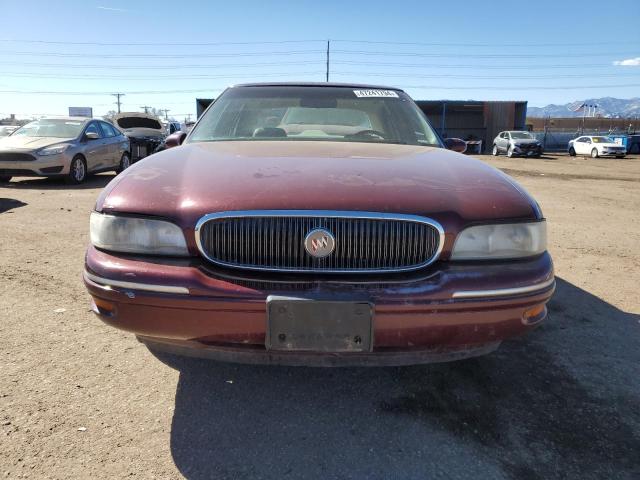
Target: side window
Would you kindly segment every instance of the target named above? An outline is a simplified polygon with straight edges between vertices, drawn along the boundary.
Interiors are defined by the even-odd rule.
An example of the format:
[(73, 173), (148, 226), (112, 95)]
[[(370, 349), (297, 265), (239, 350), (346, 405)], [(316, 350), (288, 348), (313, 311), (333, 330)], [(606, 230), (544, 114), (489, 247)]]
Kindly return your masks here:
[(500, 138), (504, 139), (505, 137), (505, 132), (501, 132), (499, 136)]
[(585, 143), (590, 144), (592, 143), (591, 139), (587, 137), (584, 140)]
[(102, 138), (103, 136), (101, 132), (98, 127), (97, 123), (95, 122), (91, 122), (87, 127), (85, 131), (85, 134), (89, 133), (93, 133), (97, 134), (99, 138)]
[(112, 126), (105, 122), (100, 122), (100, 126), (102, 130), (103, 135), (105, 138), (117, 136)]

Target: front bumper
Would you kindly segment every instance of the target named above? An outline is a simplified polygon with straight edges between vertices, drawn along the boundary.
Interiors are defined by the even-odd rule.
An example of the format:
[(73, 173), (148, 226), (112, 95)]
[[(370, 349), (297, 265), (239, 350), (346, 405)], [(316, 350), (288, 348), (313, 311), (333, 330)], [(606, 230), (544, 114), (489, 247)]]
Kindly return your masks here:
[(71, 161), (70, 157), (64, 153), (55, 155), (45, 156), (38, 156), (31, 152), (27, 152), (33, 154), (35, 160), (13, 161), (6, 161), (0, 160), (0, 175), (5, 176), (52, 176), (68, 174)]
[(624, 156), (626, 155), (626, 151), (621, 150), (619, 151), (603, 151), (599, 152), (599, 156), (606, 157), (615, 157)]
[[(90, 247), (87, 253), (84, 282), (94, 300), (93, 311), (107, 324), (136, 334), (139, 339), (152, 347), (177, 353), (212, 357), (229, 361), (307, 365), (398, 365), (458, 359), (486, 353), (496, 348), (502, 340), (519, 335), (535, 327), (546, 315), (546, 304), (555, 289), (552, 261), (547, 253), (529, 260), (488, 264), (474, 263), (456, 264), (443, 262), (430, 267), (424, 272), (387, 276), (383, 278), (359, 276), (343, 277), (275, 276), (271, 278), (233, 277), (237, 272), (211, 271), (209, 265), (197, 259), (163, 260), (106, 253)], [(365, 353), (321, 353), (273, 352), (265, 348), (266, 322), (266, 298), (272, 294), (309, 298), (336, 297), (370, 301), (374, 306), (373, 351)], [(527, 312), (537, 312), (529, 317)]]
[(543, 154), (543, 146), (521, 147), (515, 146), (513, 150), (513, 154), (519, 156), (539, 156)]

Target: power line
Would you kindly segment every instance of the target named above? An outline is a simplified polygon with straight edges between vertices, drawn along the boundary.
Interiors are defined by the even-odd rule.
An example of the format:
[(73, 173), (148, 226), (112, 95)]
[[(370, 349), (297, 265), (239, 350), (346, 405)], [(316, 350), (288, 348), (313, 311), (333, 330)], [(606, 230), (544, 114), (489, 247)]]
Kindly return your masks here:
[(64, 74), (32, 72), (27, 73), (19, 72), (6, 72), (1, 75), (8, 77), (26, 78), (71, 79), (116, 79), (139, 80), (172, 79), (197, 80), (198, 79), (206, 80), (213, 79), (228, 79), (248, 77), (250, 78), (263, 77), (289, 77), (293, 75), (320, 75), (326, 72), (317, 70), (315, 71), (293, 72), (271, 72), (237, 73), (221, 75), (194, 74), (178, 75), (164, 75), (144, 76), (120, 75), (96, 75)]
[(622, 52), (592, 53), (553, 54), (469, 54), (447, 53), (396, 52), (380, 52), (361, 50), (332, 50), (337, 54), (345, 54), (375, 56), (386, 56), (440, 58), (468, 58), (511, 59), (518, 58), (522, 59), (537, 58), (556, 58), (589, 57), (607, 57), (631, 55), (637, 54), (637, 52)]
[(445, 74), (394, 73), (384, 72), (373, 72), (337, 71), (333, 71), (333, 75), (352, 76), (356, 75), (365, 76), (373, 76), (389, 78), (398, 78), (402, 77), (415, 78), (435, 78), (458, 79), (545, 79), (568, 78), (585, 78), (640, 77), (640, 72), (632, 73), (623, 73), (619, 74), (615, 73), (601, 74), (563, 74), (541, 75), (477, 75), (471, 74), (467, 75)]
[(218, 62), (214, 65), (193, 64), (187, 65), (138, 65), (134, 66), (130, 65), (81, 64), (50, 63), (30, 62), (0, 62), (0, 65), (31, 66), (59, 68), (89, 68), (134, 70), (181, 70), (186, 68), (205, 69), (215, 69), (231, 67), (236, 68), (269, 66), (307, 65), (318, 65), (319, 61), (305, 61), (264, 62), (219, 64)]
[(456, 86), (428, 85), (408, 85), (402, 86), (399, 88), (408, 89), (429, 89), (452, 90), (523, 90), (521, 91), (529, 90), (533, 91), (540, 90), (567, 90), (590, 89), (600, 89), (621, 88), (640, 87), (640, 83), (636, 84), (625, 84), (603, 85), (583, 85), (561, 86), (497, 86), (493, 85), (485, 86), (464, 86), (460, 87)]
[[(83, 92), (73, 91), (56, 91), (34, 90), (16, 90), (7, 89), (3, 90), (0, 90), (0, 93), (21, 94), (32, 94), (55, 95), (119, 95), (103, 91), (87, 91)], [(127, 95), (156, 94), (167, 94), (190, 93), (205, 93), (218, 92), (224, 89), (224, 87), (220, 88), (208, 88), (200, 89), (178, 90), (139, 91), (131, 91), (124, 93), (120, 93), (121, 96)]]
[(339, 39), (332, 41), (344, 43), (369, 44), (392, 45), (434, 46), (437, 47), (523, 47), (547, 47), (570, 46), (599, 46), (612, 45), (629, 44), (636, 45), (638, 41), (618, 41), (596, 42), (590, 42), (568, 43), (564, 42), (544, 43), (526, 42), (528, 43), (480, 43), (476, 42), (472, 43), (428, 42), (409, 42), (387, 41), (355, 40)]
[[(608, 57), (634, 55), (638, 52), (615, 52), (565, 53), (559, 54), (555, 53), (521, 54), (475, 54), (453, 53), (435, 53), (392, 51), (345, 50), (332, 50), (336, 54), (346, 54), (351, 55), (409, 57), (439, 58), (510, 59), (524, 59), (541, 58)], [(245, 52), (211, 53), (154, 54), (149, 53), (123, 54), (101, 54), (91, 53), (91, 58), (146, 58), (171, 59), (194, 58), (224, 58), (290, 55), (304, 55), (322, 53), (326, 53), (326, 50), (289, 50), (285, 51)], [(87, 53), (14, 51), (0, 53), (7, 55), (76, 58), (87, 58)]]
[(45, 44), (56, 45), (82, 45), (105, 46), (214, 46), (247, 45), (264, 45), (309, 43), (320, 42), (324, 42), (324, 39), (296, 40), (253, 41), (237, 42), (165, 42), (167, 43), (159, 42), (146, 43), (132, 42), (89, 42), (67, 41), (57, 41), (26, 39), (0, 39), (0, 42), (13, 43)]
[[(357, 61), (333, 60), (332, 64), (350, 65), (385, 66), (391, 67), (410, 68), (451, 68), (472, 69), (476, 70), (483, 69), (491, 70), (493, 69), (500, 70), (521, 69), (532, 70), (531, 64), (525, 65), (482, 65), (460, 64), (438, 64), (416, 63), (377, 62), (367, 61)], [(569, 68), (574, 69), (582, 67), (587, 68), (605, 67), (609, 68), (612, 67), (612, 63), (600, 64), (564, 64), (559, 64), (545, 65), (537, 64), (536, 67), (542, 69), (542, 68), (565, 69)]]
[[(133, 54), (102, 54), (90, 53), (91, 58), (150, 58), (169, 59), (192, 58), (223, 58), (246, 57), (264, 56), (273, 55), (303, 55), (320, 53), (324, 53), (324, 50), (295, 50), (291, 51), (246, 52), (224, 53), (205, 53), (191, 54), (187, 53), (177, 54), (151, 54), (147, 53)], [(0, 54), (24, 56), (34, 56), (80, 58), (86, 58), (88, 54), (84, 53), (37, 52), (29, 51), (11, 51), (9, 52), (0, 52)]]
[[(128, 46), (221, 46), (244, 45), (269, 45), (315, 43), (326, 42), (326, 39), (299, 39), (277, 40), (249, 41), (190, 42), (107, 42), (85, 41), (62, 41), (16, 38), (2, 38), (0, 42), (9, 43), (41, 44), (46, 45)], [(634, 40), (587, 42), (561, 42), (557, 41), (552, 43), (544, 42), (524, 42), (512, 43), (508, 42), (490, 43), (475, 42), (471, 43), (459, 42), (419, 42), (372, 40), (333, 39), (334, 43), (366, 44), (377, 45), (390, 45), (446, 47), (545, 47), (572, 46), (603, 46), (627, 44), (636, 45), (638, 41)]]
[[(531, 90), (563, 90), (617, 88), (621, 88), (640, 87), (640, 83), (633, 83), (631, 84), (582, 85), (562, 86), (497, 86), (493, 85), (463, 86), (423, 85), (409, 85), (401, 86), (401, 88), (453, 90)], [(21, 94), (69, 95), (106, 95), (111, 93), (105, 92), (88, 92), (66, 91), (4, 90), (0, 90), (0, 93)], [(132, 91), (126, 92), (126, 95), (137, 95), (193, 93), (208, 93), (219, 92), (225, 88), (221, 87), (213, 88), (205, 89), (173, 90), (139, 91)], [(119, 95), (125, 95), (124, 92)]]

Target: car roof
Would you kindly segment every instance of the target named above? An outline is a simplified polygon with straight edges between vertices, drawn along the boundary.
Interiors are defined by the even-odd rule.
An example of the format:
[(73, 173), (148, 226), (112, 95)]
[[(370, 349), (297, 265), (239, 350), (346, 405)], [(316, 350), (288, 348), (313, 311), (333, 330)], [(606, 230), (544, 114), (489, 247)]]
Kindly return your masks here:
[(99, 119), (95, 119), (86, 117), (63, 116), (59, 117), (55, 116), (50, 116), (46, 117), (43, 117), (37, 120), (61, 120), (79, 122), (87, 122), (91, 120), (97, 120)]
[(245, 83), (232, 85), (231, 88), (248, 87), (278, 87), (282, 86), (299, 87), (325, 87), (329, 88), (332, 87), (349, 88), (368, 89), (391, 90), (403, 92), (405, 91), (396, 87), (378, 85), (351, 83), (321, 82), (262, 82), (258, 83)]

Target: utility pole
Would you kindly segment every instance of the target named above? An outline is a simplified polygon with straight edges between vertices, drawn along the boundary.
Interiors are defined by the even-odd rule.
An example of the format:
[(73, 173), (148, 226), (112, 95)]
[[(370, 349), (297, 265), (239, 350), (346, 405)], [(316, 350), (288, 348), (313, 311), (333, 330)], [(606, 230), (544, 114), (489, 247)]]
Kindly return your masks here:
[(149, 106), (141, 106), (140, 108), (144, 109), (146, 115), (147, 114), (149, 113), (149, 109), (153, 108)]
[(329, 82), (330, 61), (330, 40), (327, 40), (326, 60), (326, 82)]
[(126, 95), (123, 93), (116, 93), (114, 94), (110, 94), (118, 99), (117, 100), (116, 102), (113, 103), (117, 104), (118, 109), (118, 113), (121, 113), (121, 102), (120, 98)]
[(161, 109), (158, 111), (163, 112), (164, 112), (165, 118), (165, 120), (169, 121), (168, 120), (168, 111), (170, 111), (170, 109)]

